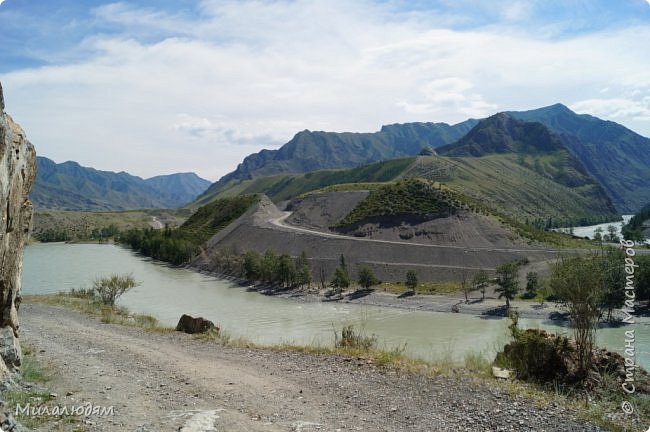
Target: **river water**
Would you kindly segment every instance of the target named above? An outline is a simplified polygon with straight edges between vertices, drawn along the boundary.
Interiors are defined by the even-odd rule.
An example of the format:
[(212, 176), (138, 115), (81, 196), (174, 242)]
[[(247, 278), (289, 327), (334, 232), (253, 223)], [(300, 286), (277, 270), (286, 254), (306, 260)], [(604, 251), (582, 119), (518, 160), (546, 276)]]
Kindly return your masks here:
[[(139, 256), (127, 249), (112, 245), (50, 243), (29, 245), (26, 249), (23, 272), (23, 294), (46, 294), (90, 286), (95, 278), (113, 273), (132, 273), (141, 284), (123, 296), (118, 302), (135, 312), (153, 315), (165, 325), (174, 326), (183, 313), (210, 319), (232, 336), (245, 338), (263, 344), (290, 343), (332, 345), (335, 331), (348, 324), (353, 324), (378, 337), (380, 346), (385, 348), (404, 347), (408, 355), (429, 360), (452, 358), (459, 361), (468, 353), (480, 353), (491, 357), (507, 340), (508, 319), (486, 318), (462, 314), (410, 311), (351, 304), (325, 303), (306, 303), (249, 292), (235, 284), (184, 269), (172, 268)], [(624, 330), (635, 329), (637, 361), (646, 368), (650, 368), (650, 320), (643, 319), (637, 324), (620, 328), (605, 328), (598, 331), (597, 343), (620, 352), (624, 344)], [(540, 327), (560, 333), (566, 333), (570, 330), (542, 320), (521, 319), (522, 327)]]

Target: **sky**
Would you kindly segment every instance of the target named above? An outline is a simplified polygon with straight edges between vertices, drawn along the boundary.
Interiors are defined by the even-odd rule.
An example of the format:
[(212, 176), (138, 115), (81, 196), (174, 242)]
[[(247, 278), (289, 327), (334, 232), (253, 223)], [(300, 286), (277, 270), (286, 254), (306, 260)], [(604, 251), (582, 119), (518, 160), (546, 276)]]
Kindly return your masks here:
[(38, 153), (59, 162), (72, 160), (97, 169), (128, 172), (143, 177), (191, 171), (213, 181), (235, 169), (244, 157), (265, 148), (276, 149), (301, 130), (373, 132), (385, 124), (411, 122), (459, 122), (471, 117), (480, 118), (502, 111), (531, 109), (562, 102), (575, 111), (615, 121), (647, 137), (650, 131), (650, 0), (436, 0), (280, 0), (141, 0), (135, 1), (69, 0), (0, 0), (0, 78), (5, 94), (6, 111), (22, 125)]

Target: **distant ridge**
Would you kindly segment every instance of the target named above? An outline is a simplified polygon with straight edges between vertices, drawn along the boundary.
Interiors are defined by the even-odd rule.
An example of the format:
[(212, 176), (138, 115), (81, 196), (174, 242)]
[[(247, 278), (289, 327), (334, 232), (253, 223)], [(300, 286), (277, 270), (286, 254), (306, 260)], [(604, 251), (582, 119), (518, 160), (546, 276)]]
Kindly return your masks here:
[[(429, 147), (435, 150), (466, 139), (480, 120), (470, 119), (452, 126), (444, 123), (408, 123), (383, 126), (378, 133), (340, 133), (303, 131), (295, 135), (293, 139), (277, 150), (264, 150), (247, 156), (238, 167), (215, 183), (199, 198), (203, 203), (234, 185), (250, 179), (281, 174), (310, 172), (324, 169), (349, 168), (384, 160), (417, 155)], [(539, 123), (555, 134), (554, 145), (563, 144), (581, 165), (583, 170), (594, 178), (606, 193), (618, 212), (631, 213), (638, 211), (645, 203), (650, 202), (650, 140), (614, 122), (602, 120), (591, 115), (577, 114), (564, 105), (559, 103), (547, 107), (526, 111), (500, 113), (514, 119)], [(526, 126), (524, 133), (548, 133), (536, 126)], [(498, 140), (495, 135), (492, 145), (499, 145)], [(470, 146), (465, 155), (472, 155)]]
[(424, 147), (436, 147), (454, 142), (466, 134), (478, 121), (471, 119), (455, 125), (449, 125), (445, 123), (417, 123), (395, 124), (383, 126), (380, 131), (372, 133), (343, 133), (302, 131), (298, 133), (287, 143), (277, 150), (264, 150), (247, 156), (234, 171), (226, 175), (208, 189), (204, 195), (213, 195), (226, 188), (234, 182), (260, 177), (286, 173), (304, 173), (323, 169), (342, 168), (350, 168), (379, 161), (401, 157), (417, 155)]
[(615, 122), (603, 120), (587, 114), (577, 114), (564, 105), (560, 103), (531, 111), (509, 112), (513, 117), (523, 120), (540, 122), (556, 133), (586, 169), (602, 186), (619, 212), (626, 213), (633, 213), (639, 210), (650, 201), (650, 140)]
[(157, 176), (146, 180), (123, 172), (102, 171), (80, 165), (76, 162), (70, 161), (58, 164), (46, 157), (37, 157), (38, 173), (30, 197), (37, 210), (49, 209), (91, 211), (105, 211), (152, 208), (174, 208), (181, 207), (194, 199), (212, 183), (192, 173), (185, 173)]

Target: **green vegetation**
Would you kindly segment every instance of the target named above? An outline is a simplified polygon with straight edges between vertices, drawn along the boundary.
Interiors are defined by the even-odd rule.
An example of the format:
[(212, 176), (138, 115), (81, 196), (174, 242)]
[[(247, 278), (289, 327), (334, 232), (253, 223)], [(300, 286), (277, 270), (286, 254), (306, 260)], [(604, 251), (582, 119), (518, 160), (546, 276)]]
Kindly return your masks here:
[[(609, 267), (603, 256), (596, 254), (591, 256), (562, 257), (555, 263), (550, 284), (552, 291), (563, 303), (569, 313), (572, 327), (573, 327), (578, 359), (578, 372), (583, 379), (591, 368), (592, 352), (596, 328), (600, 318), (608, 289)], [(619, 266), (622, 270), (624, 266)]]
[(515, 370), (518, 378), (525, 381), (544, 382), (555, 382), (559, 379), (564, 379), (568, 372), (565, 359), (573, 352), (573, 348), (566, 337), (549, 337), (547, 333), (536, 329), (522, 330), (518, 328), (518, 315), (514, 312), (511, 316), (512, 323), (509, 327), (511, 334), (512, 342), (505, 346), (503, 351), (498, 353), (495, 360), (495, 364), (500, 367)]
[(637, 213), (632, 218), (627, 224), (623, 226), (622, 231), (623, 237), (627, 240), (632, 240), (638, 242), (642, 242), (646, 240), (646, 236), (644, 233), (644, 223), (650, 219), (650, 205), (647, 205)]
[(575, 178), (568, 187), (542, 168), (540, 173), (528, 166), (538, 159), (549, 159), (549, 164), (558, 168), (566, 165), (571, 157), (565, 149), (549, 156), (529, 156), (530, 161), (523, 160), (515, 153), (492, 154), (480, 157), (447, 157), (439, 156), (423, 157), (403, 173), (403, 177), (420, 177), (441, 183), (476, 203), (476, 208), (493, 214), (504, 215), (523, 224), (545, 229), (563, 226), (589, 225), (619, 219), (620, 217), (596, 182), (586, 174), (574, 169)]
[(376, 347), (377, 339), (375, 335), (368, 336), (359, 331), (355, 330), (354, 325), (349, 325), (342, 328), (340, 337), (336, 331), (335, 334), (335, 342), (334, 344), (335, 348), (347, 348), (364, 351), (368, 351)]
[(131, 274), (121, 275), (114, 274), (107, 277), (103, 277), (96, 279), (93, 283), (93, 292), (95, 296), (103, 305), (114, 307), (116, 301), (119, 297), (133, 288), (139, 285)]
[(49, 295), (28, 295), (23, 297), (23, 301), (35, 303), (41, 303), (62, 306), (74, 309), (89, 315), (99, 317), (103, 323), (117, 324), (141, 328), (149, 331), (164, 332), (169, 332), (174, 331), (174, 328), (163, 327), (155, 317), (144, 314), (136, 314), (131, 312), (126, 308), (122, 306), (109, 306), (102, 304), (100, 300), (95, 297), (92, 289), (81, 289)]
[(406, 274), (406, 280), (405, 284), (407, 288), (411, 291), (415, 291), (418, 285), (418, 276), (416, 271), (414, 270), (408, 270)]
[(259, 283), (285, 288), (310, 288), (312, 281), (311, 269), (307, 255), (303, 252), (295, 259), (287, 254), (278, 255), (274, 250), (269, 249), (262, 255), (255, 251), (251, 250), (239, 255), (229, 248), (224, 248), (214, 253), (210, 260), (214, 271), (245, 279), (250, 283)]
[(485, 295), (486, 289), (489, 285), (490, 279), (488, 272), (484, 270), (480, 270), (479, 272), (475, 274), (472, 280), (472, 284), (473, 290), (477, 290), (481, 292), (482, 296), (481, 300), (485, 300)]
[[(264, 150), (245, 158), (235, 171), (225, 176), (209, 188), (207, 192), (199, 198), (198, 203), (202, 204), (220, 196), (223, 191), (249, 179), (254, 179), (288, 173), (302, 173), (326, 170), (357, 167), (378, 161), (416, 155), (425, 147), (436, 147), (456, 141), (469, 131), (477, 123), (474, 119), (452, 126), (442, 123), (415, 123), (384, 126), (379, 133), (336, 133), (303, 131), (296, 134), (294, 138), (277, 150)], [(241, 193), (262, 192), (256, 189)]]
[(115, 212), (91, 212), (50, 210), (46, 211), (37, 211), (34, 215), (32, 238), (42, 242), (62, 241), (85, 242), (103, 242), (115, 237), (120, 232), (132, 229), (146, 229), (152, 226), (154, 219), (164, 225), (173, 227), (181, 224), (191, 215), (191, 211), (186, 209), (180, 209), (164, 210), (152, 209)]
[(177, 229), (167, 228), (160, 230), (149, 229), (145, 230), (130, 230), (121, 234), (117, 240), (121, 243), (125, 244), (147, 256), (177, 265), (183, 264), (198, 252), (203, 244), (222, 229), (244, 214), (248, 209), (259, 201), (259, 195), (246, 195), (233, 198), (226, 198), (214, 201), (200, 208)]
[(650, 144), (650, 140), (614, 122), (601, 120), (595, 117), (576, 114), (562, 104), (551, 106), (524, 112), (510, 112), (513, 117), (523, 120), (540, 122), (557, 134), (566, 137), (563, 142), (584, 165), (612, 199), (613, 203), (620, 212), (636, 212), (644, 204), (650, 202), (650, 183), (647, 170), (650, 165), (650, 154), (647, 150)]
[(339, 292), (349, 287), (351, 283), (351, 279), (347, 269), (347, 267), (344, 256), (342, 254), (339, 259), (339, 264), (336, 269), (333, 277), (330, 283), (330, 286)]
[[(597, 348), (588, 352), (588, 363), (592, 365), (587, 375), (584, 371), (578, 343), (563, 336), (555, 335), (539, 329), (520, 330), (517, 325), (518, 319), (517, 314), (511, 314), (512, 323), (509, 327), (512, 339), (496, 356), (495, 365), (515, 371), (517, 378), (522, 381), (532, 383), (532, 387), (517, 386), (518, 393), (529, 390), (539, 391), (543, 394), (566, 398), (567, 404), (571, 399), (582, 416), (603, 426), (610, 430), (622, 431), (627, 430), (638, 430), (638, 424), (645, 425), (650, 419), (650, 412), (646, 409), (650, 395), (650, 379), (644, 370), (638, 368), (635, 373), (635, 394), (627, 395), (621, 389), (621, 385), (626, 379), (626, 367), (625, 360), (622, 356)], [(610, 414), (620, 411), (622, 401), (631, 402), (635, 407), (635, 416), (627, 416), (614, 420)]]
[(195, 204), (200, 205), (211, 201), (216, 198), (232, 197), (243, 194), (264, 193), (275, 202), (297, 197), (313, 191), (328, 191), (330, 187), (336, 190), (360, 190), (376, 188), (377, 183), (382, 183), (394, 180), (409, 166), (416, 160), (412, 157), (379, 162), (351, 169), (343, 169), (315, 171), (303, 174), (282, 174), (232, 182), (225, 188), (218, 189), (218, 192), (204, 194)]
[(3, 408), (7, 411), (15, 414), (17, 419), (23, 426), (33, 430), (40, 429), (47, 425), (47, 430), (56, 430), (51, 428), (58, 424), (65, 423), (75, 425), (71, 430), (81, 432), (86, 430), (80, 423), (78, 418), (70, 415), (60, 416), (38, 416), (24, 415), (23, 410), (17, 410), (18, 405), (22, 408), (27, 406), (34, 407), (54, 407), (49, 403), (56, 399), (47, 388), (47, 382), (51, 380), (52, 374), (49, 368), (40, 361), (34, 349), (29, 345), (22, 342), (22, 349), (23, 357), (17, 384), (13, 383), (3, 390), (2, 397), (4, 404)]
[(499, 293), (499, 298), (505, 298), (506, 302), (506, 308), (508, 315), (510, 310), (510, 301), (514, 299), (519, 289), (519, 282), (518, 278), (519, 262), (511, 262), (500, 265), (496, 268), (497, 282), (498, 286), (494, 291)]
[(336, 225), (338, 228), (347, 227), (372, 218), (391, 216), (405, 216), (409, 215), (420, 216), (427, 216), (452, 213), (455, 207), (459, 204), (448, 191), (436, 188), (434, 184), (426, 180), (411, 178), (392, 184), (388, 184), (372, 192), (362, 201), (344, 218)]
[(381, 281), (375, 277), (374, 273), (370, 267), (366, 265), (362, 265), (359, 269), (358, 274), (358, 282), (359, 286), (366, 290), (372, 287), (381, 283)]
[[(462, 287), (460, 283), (456, 281), (449, 281), (447, 282), (419, 282), (415, 288), (415, 293), (425, 295), (437, 295), (454, 294), (462, 291)], [(386, 281), (381, 283), (380, 287), (383, 291), (395, 294), (401, 294), (410, 289), (404, 282), (398, 281)]]
[(525, 298), (535, 298), (537, 295), (537, 291), (540, 287), (540, 283), (539, 276), (537, 272), (528, 272), (526, 275), (526, 280), (525, 295), (524, 293)]

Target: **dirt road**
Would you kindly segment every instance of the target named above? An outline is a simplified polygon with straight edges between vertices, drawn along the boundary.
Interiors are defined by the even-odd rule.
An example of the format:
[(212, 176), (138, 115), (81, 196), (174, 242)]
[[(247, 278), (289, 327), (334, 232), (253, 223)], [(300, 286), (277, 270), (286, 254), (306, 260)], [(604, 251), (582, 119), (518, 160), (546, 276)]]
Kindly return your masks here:
[[(181, 333), (154, 333), (135, 328), (101, 323), (98, 319), (67, 309), (39, 304), (23, 304), (21, 308), (21, 339), (36, 350), (41, 359), (51, 366), (56, 377), (47, 385), (58, 395), (53, 403), (62, 407), (89, 403), (96, 407), (114, 407), (115, 415), (82, 417), (89, 431), (387, 431), (461, 431), (492, 430), (515, 431), (595, 431), (599, 429), (580, 420), (562, 406), (554, 405), (541, 409), (534, 404), (518, 397), (510, 397), (493, 384), (476, 382), (470, 377), (460, 376), (431, 378), (377, 367), (361, 359), (268, 350), (223, 347), (213, 343), (203, 342)], [(42, 430), (71, 430), (75, 426), (51, 425)]]

